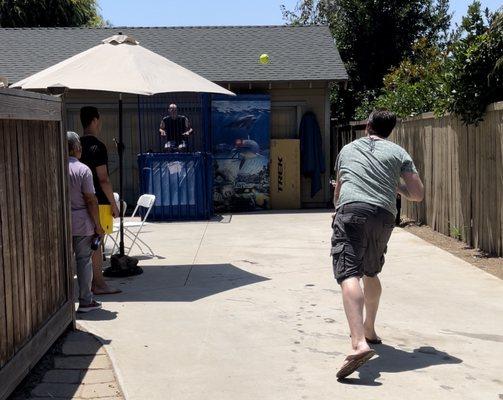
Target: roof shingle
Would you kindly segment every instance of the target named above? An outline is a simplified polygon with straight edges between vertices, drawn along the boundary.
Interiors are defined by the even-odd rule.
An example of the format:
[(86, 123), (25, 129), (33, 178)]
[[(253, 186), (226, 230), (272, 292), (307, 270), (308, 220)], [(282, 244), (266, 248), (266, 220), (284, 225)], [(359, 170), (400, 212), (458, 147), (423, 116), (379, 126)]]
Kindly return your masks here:
[[(347, 74), (328, 27), (322, 26), (293, 27), (289, 26), (236, 26), (234, 27), (162, 27), (156, 28), (124, 27), (102, 28), (0, 28), (0, 75), (5, 76), (13, 83), (98, 44), (103, 39), (119, 32), (133, 36), (145, 47), (215, 82), (292, 81), (312, 81), (317, 80), (332, 81), (347, 80)], [(260, 65), (258, 60), (261, 53), (269, 54), (271, 62), (267, 65)]]

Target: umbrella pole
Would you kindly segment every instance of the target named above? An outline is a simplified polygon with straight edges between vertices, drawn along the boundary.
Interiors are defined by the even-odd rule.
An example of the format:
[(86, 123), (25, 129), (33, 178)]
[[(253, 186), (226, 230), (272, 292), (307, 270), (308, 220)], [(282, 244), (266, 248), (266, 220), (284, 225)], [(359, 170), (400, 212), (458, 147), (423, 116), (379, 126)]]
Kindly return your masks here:
[(118, 149), (119, 161), (119, 209), (120, 229), (119, 254), (116, 254), (111, 257), (111, 266), (104, 271), (104, 276), (118, 277), (131, 276), (140, 274), (144, 271), (137, 265), (139, 260), (125, 255), (124, 240), (124, 225), (123, 216), (124, 212), (123, 197), (123, 155), (124, 151), (123, 136), (123, 107), (122, 94), (119, 94), (119, 140), (117, 144)]
[(123, 107), (122, 92), (119, 96), (119, 143), (118, 147), (119, 163), (119, 194), (120, 202), (119, 200), (120, 220), (120, 233), (119, 252), (122, 257), (125, 253), (124, 246), (124, 229), (123, 212), (124, 214), (123, 205), (123, 154), (124, 150), (123, 137)]

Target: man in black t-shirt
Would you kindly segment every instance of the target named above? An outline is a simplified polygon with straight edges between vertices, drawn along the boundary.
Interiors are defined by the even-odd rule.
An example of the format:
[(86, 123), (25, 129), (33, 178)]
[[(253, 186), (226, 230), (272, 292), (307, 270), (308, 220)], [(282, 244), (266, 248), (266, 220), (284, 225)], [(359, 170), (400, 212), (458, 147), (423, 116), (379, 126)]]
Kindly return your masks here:
[[(182, 115), (178, 115), (177, 105), (173, 103), (169, 105), (168, 111), (169, 115), (165, 117), (161, 120), (159, 132), (161, 136), (165, 141), (166, 147), (170, 150), (178, 149), (182, 150), (186, 150), (188, 139), (193, 131), (191, 127), (188, 118)], [(185, 144), (185, 148), (183, 148), (184, 142)]]
[[(88, 166), (91, 170), (97, 199), (99, 204), (100, 218), (102, 226), (106, 233), (110, 233), (113, 226), (113, 221), (110, 217), (110, 221), (105, 224), (106, 216), (111, 214), (114, 218), (119, 217), (119, 210), (115, 201), (108, 171), (108, 158), (107, 149), (104, 143), (97, 138), (101, 130), (101, 123), (98, 110), (94, 107), (87, 106), (80, 109), (80, 118), (84, 130), (84, 134), (81, 138), (82, 154), (80, 161)], [(118, 293), (121, 291), (108, 286), (102, 275), (103, 259), (101, 246), (93, 254), (93, 285), (92, 289), (94, 294), (109, 294)]]

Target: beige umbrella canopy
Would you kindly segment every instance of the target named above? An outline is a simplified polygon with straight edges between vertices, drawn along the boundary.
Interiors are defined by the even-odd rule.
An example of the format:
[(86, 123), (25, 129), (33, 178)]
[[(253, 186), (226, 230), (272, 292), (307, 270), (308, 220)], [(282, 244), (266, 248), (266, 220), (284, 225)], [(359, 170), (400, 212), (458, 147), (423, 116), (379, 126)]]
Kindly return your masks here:
[[(118, 144), (120, 181), (119, 188), (121, 210), (120, 211), (120, 257), (124, 260), (123, 203), (123, 150), (124, 152), (122, 125), (122, 93), (145, 95), (153, 95), (159, 93), (182, 92), (214, 93), (219, 94), (233, 95), (235, 94), (177, 64), (143, 47), (132, 37), (119, 34), (103, 40), (101, 44), (65, 60), (18, 82), (14, 83), (11, 87), (20, 88), (27, 90), (45, 90), (53, 87), (59, 91), (70, 90), (84, 90), (114, 92), (119, 93), (119, 140)], [(115, 260), (112, 256), (112, 267)]]
[(116, 35), (106, 39), (100, 44), (20, 81), (10, 86), (30, 90), (42, 90), (49, 87), (60, 86), (73, 90), (89, 90), (146, 95), (174, 92), (194, 92), (233, 95), (233, 93), (187, 69), (141, 46), (134, 38), (124, 35)]

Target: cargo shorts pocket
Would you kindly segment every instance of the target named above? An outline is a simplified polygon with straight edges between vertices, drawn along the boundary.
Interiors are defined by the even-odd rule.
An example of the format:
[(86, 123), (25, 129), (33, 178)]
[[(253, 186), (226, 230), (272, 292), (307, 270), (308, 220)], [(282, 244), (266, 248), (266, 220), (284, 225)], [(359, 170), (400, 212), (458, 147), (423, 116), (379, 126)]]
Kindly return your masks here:
[(344, 243), (336, 243), (331, 249), (330, 255), (332, 256), (333, 268), (334, 277), (337, 279), (341, 278), (344, 274), (345, 270), (345, 247)]
[(383, 226), (383, 230), (382, 234), (380, 238), (379, 247), (380, 258), (379, 263), (379, 270), (376, 272), (381, 272), (383, 267), (385, 263), (385, 256), (388, 250), (388, 243), (391, 236), (392, 232), (395, 227), (395, 223), (384, 223)]
[(365, 233), (365, 225), (367, 222), (367, 217), (351, 214), (345, 214), (341, 216), (341, 221), (345, 235), (348, 241), (352, 243), (361, 243), (364, 241)]

